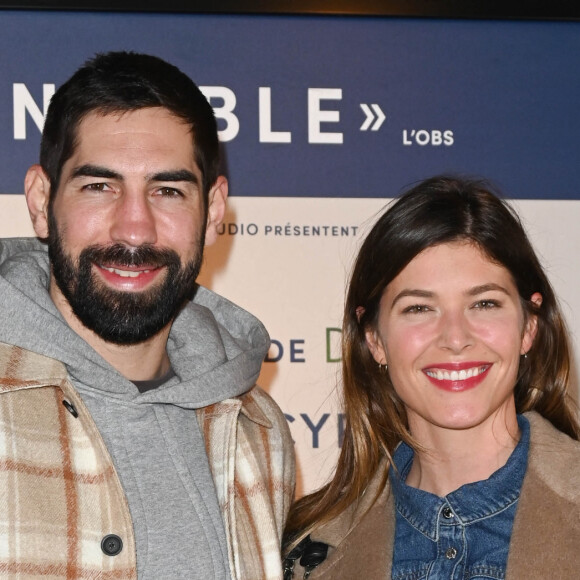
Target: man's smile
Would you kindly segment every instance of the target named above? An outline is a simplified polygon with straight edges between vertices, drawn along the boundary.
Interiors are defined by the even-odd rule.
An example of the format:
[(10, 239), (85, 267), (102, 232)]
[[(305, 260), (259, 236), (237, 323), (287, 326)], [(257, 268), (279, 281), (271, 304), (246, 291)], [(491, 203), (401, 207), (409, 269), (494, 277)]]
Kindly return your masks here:
[(101, 268), (118, 275), (122, 277), (136, 278), (142, 274), (146, 274), (152, 271), (150, 269), (132, 270), (115, 268), (113, 267), (109, 267), (104, 265), (100, 265)]
[(95, 263), (95, 265), (100, 275), (108, 285), (122, 291), (138, 291), (146, 289), (152, 283), (153, 283), (166, 268), (165, 266), (153, 266), (149, 265), (139, 266), (115, 266)]

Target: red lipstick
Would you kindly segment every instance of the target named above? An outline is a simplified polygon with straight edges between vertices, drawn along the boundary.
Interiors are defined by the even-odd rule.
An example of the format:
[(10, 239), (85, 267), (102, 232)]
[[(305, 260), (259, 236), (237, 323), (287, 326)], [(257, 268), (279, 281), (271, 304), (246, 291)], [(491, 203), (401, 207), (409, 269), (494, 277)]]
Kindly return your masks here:
[(437, 363), (424, 368), (423, 372), (427, 377), (436, 387), (446, 391), (457, 392), (468, 390), (477, 386), (484, 380), (492, 366), (491, 363), (484, 361), (467, 361), (455, 363)]

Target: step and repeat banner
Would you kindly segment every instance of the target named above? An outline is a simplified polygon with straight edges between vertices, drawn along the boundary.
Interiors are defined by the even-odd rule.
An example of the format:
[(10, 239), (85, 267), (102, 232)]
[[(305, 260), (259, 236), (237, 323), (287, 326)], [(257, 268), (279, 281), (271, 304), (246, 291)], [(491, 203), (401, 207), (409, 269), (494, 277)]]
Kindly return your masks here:
[(231, 183), (230, 207), (217, 244), (207, 249), (201, 282), (258, 315), (270, 331), (272, 344), (260, 381), (285, 411), (297, 446), (301, 494), (321, 485), (330, 474), (339, 448), (343, 424), (338, 397), (341, 313), (346, 281), (357, 246), (384, 206), (406, 186), (437, 173), (456, 172), (487, 177), (500, 186), (520, 212), (562, 302), (578, 358), (580, 322), (580, 111), (580, 22), (468, 21), (323, 16), (193, 15), (0, 11), (0, 236), (33, 235), (21, 191), (26, 168), (38, 160), (39, 137), (47, 104), (56, 87), (94, 53), (121, 49), (152, 53), (177, 65), (198, 83), (216, 110), (224, 152), (224, 170)]

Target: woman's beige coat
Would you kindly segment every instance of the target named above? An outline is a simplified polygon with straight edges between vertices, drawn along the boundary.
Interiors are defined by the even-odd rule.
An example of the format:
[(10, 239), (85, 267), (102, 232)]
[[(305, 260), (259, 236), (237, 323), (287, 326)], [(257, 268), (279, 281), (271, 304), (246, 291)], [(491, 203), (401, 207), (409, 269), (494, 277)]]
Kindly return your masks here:
[[(536, 413), (527, 413), (531, 428), (530, 450), (527, 469), (516, 513), (510, 547), (505, 580), (580, 580), (580, 444), (554, 428), (551, 424)], [(331, 546), (327, 560), (311, 573), (309, 580), (385, 580), (391, 577), (395, 514), (393, 501), (388, 486), (371, 509), (367, 512), (382, 473), (378, 473), (358, 504), (312, 534), (312, 540), (325, 542)], [(305, 571), (297, 564), (293, 580), (302, 580)]]

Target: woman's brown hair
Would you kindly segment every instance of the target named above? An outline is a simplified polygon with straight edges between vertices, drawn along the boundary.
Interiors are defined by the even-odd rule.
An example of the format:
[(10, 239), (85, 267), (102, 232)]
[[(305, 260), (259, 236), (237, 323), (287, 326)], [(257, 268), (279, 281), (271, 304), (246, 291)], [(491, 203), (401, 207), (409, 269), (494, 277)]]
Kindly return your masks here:
[[(405, 408), (395, 391), (387, 373), (381, 371), (367, 347), (365, 332), (376, 327), (381, 299), (386, 287), (420, 252), (435, 245), (463, 240), (475, 244), (494, 262), (503, 266), (510, 272), (517, 287), (525, 315), (537, 316), (538, 328), (534, 342), (526, 357), (521, 358), (515, 393), (516, 409), (518, 413), (534, 410), (546, 418), (558, 429), (578, 440), (580, 435), (575, 406), (568, 393), (570, 358), (568, 335), (555, 295), (517, 215), (509, 205), (499, 198), (488, 182), (451, 176), (440, 176), (423, 181), (396, 200), (379, 219), (365, 240), (357, 256), (347, 292), (342, 331), (342, 370), (343, 404), (346, 419), (343, 444), (333, 479), (326, 486), (298, 501), (291, 510), (286, 529), (285, 545), (290, 547), (314, 529), (336, 517), (360, 498), (383, 459), (389, 461), (399, 441), (415, 444), (408, 430)], [(536, 291), (542, 295), (542, 305), (538, 306), (529, 299)], [(386, 470), (379, 494), (386, 483)]]

